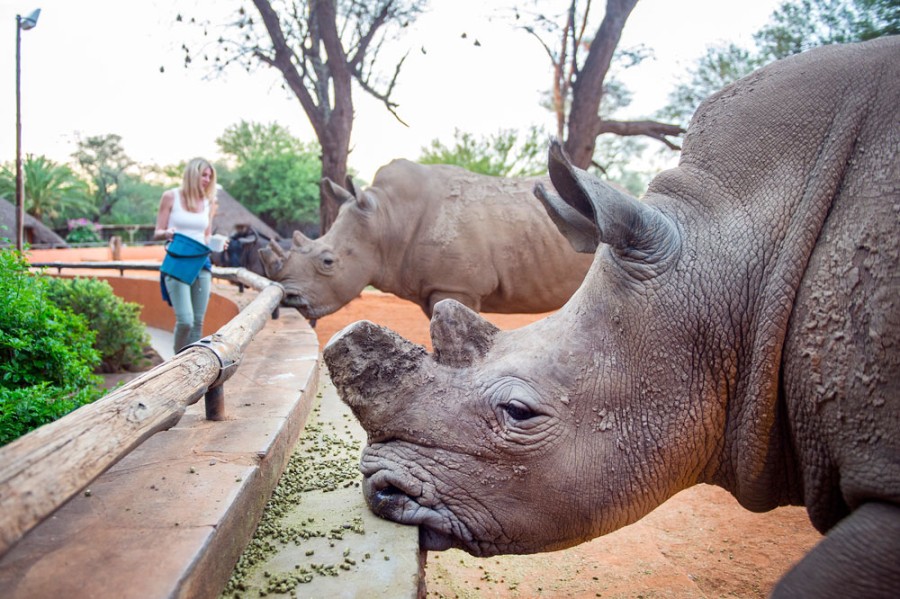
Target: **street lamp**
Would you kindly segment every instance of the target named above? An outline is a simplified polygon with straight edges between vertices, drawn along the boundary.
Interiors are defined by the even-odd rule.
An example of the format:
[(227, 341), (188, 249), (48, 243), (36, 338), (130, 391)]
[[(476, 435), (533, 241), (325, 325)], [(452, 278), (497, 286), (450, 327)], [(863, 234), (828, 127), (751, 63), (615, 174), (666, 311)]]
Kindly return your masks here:
[(24, 183), (22, 174), (21, 155), (21, 104), (20, 81), (21, 30), (31, 30), (36, 26), (41, 10), (37, 9), (26, 17), (16, 15), (17, 26), (16, 37), (16, 226), (17, 230), (16, 237), (16, 249), (21, 252), (23, 248), (24, 226)]

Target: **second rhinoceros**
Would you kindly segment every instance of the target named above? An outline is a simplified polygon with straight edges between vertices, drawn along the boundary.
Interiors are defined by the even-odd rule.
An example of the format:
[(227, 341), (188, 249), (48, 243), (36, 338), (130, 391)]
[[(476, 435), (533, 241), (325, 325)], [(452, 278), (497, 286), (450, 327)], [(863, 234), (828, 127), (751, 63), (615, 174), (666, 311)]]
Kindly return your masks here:
[(547, 551), (569, 547), (633, 522), (682, 489), (701, 482), (722, 486), (749, 510), (764, 511), (783, 505), (803, 505), (824, 539), (786, 575), (773, 592), (779, 597), (895, 598), (900, 588), (900, 161), (900, 36), (865, 43), (822, 47), (770, 65), (715, 94), (699, 108), (687, 133), (679, 166), (656, 177), (642, 202), (608, 194), (605, 184), (570, 164), (557, 144), (550, 149), (549, 171), (556, 192), (538, 190), (555, 219), (584, 250), (600, 244), (584, 284), (560, 311), (521, 329), (501, 331), (454, 301), (438, 303), (431, 324), (433, 353), (369, 322), (356, 323), (335, 336), (323, 351), (333, 382), (369, 435), (362, 459), (366, 502), (381, 517), (419, 526), (422, 549), (458, 547), (478, 556)]
[(296, 307), (306, 318), (315, 319), (337, 311), (370, 285), (418, 304), (429, 317), (436, 302), (452, 297), (475, 311), (506, 313), (540, 313), (560, 308), (578, 287), (590, 265), (592, 257), (576, 253), (555, 226), (531, 191), (537, 179), (489, 177), (446, 165), (423, 165), (404, 160), (395, 160), (378, 170), (371, 187), (358, 191), (348, 182), (348, 190), (325, 178), (322, 183), (323, 193), (330, 194), (341, 204), (337, 218), (327, 233), (314, 241), (295, 231), (289, 253), (274, 244), (259, 252), (268, 276), (285, 287), (284, 305)]

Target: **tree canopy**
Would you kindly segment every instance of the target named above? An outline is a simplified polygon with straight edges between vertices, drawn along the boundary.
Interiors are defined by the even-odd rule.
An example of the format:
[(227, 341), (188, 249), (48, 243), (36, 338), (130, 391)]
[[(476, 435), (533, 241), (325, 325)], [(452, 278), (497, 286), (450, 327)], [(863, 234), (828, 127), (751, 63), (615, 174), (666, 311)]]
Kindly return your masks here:
[(316, 220), (319, 204), (319, 183), (322, 177), (319, 146), (313, 143), (304, 143), (292, 136), (286, 128), (275, 123), (265, 124), (243, 121), (228, 127), (216, 141), (221, 151), (233, 161), (233, 169), (222, 177), (222, 183), (237, 200), (282, 234), (289, 236), (293, 227)]

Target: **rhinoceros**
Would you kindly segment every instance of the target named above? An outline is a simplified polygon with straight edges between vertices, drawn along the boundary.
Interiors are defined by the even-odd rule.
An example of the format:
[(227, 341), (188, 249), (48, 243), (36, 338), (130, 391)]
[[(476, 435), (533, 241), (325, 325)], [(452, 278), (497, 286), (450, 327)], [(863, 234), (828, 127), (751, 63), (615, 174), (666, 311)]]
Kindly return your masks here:
[(582, 251), (597, 250), (584, 283), (562, 309), (527, 326), (503, 332), (455, 301), (437, 303), (431, 322), (433, 353), (372, 322), (360, 321), (335, 334), (323, 354), (335, 387), (369, 434), (361, 461), (366, 501), (377, 515), (419, 527), (423, 550), (459, 548), (477, 556), (559, 550), (635, 522), (677, 492), (699, 482), (722, 486), (750, 511), (766, 511), (782, 505), (803, 505), (824, 539), (781, 579), (773, 594), (788, 597), (896, 597), (900, 586), (900, 117), (900, 36), (858, 44), (826, 46), (768, 65), (705, 100), (686, 131), (680, 165), (655, 177), (641, 201), (611, 192), (603, 182), (570, 164), (558, 143), (550, 146), (548, 165), (553, 188), (536, 188), (552, 217)]
[(284, 305), (296, 307), (307, 319), (316, 319), (340, 309), (370, 285), (416, 303), (430, 316), (435, 303), (452, 297), (475, 311), (505, 313), (539, 313), (559, 309), (578, 287), (591, 264), (591, 256), (576, 253), (531, 192), (537, 179), (490, 177), (448, 165), (423, 165), (398, 158), (378, 170), (370, 187), (358, 191), (348, 179), (347, 189), (324, 177), (321, 190), (340, 203), (339, 215), (327, 233), (314, 241), (295, 231), (289, 253), (273, 244), (259, 252), (268, 277), (283, 284), (285, 291)]

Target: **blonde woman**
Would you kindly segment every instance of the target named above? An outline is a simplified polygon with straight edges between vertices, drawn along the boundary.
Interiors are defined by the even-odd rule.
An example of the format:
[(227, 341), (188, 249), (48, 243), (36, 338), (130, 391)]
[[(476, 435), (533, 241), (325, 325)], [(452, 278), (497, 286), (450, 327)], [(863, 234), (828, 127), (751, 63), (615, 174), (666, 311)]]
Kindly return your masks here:
[[(164, 192), (160, 202), (154, 238), (171, 241), (176, 232), (185, 236), (207, 246), (211, 234), (213, 217), (216, 210), (216, 172), (212, 164), (202, 158), (194, 158), (186, 166), (181, 187)], [(174, 349), (176, 353), (186, 346), (199, 340), (202, 334), (202, 328), (210, 293), (211, 275), (211, 263), (207, 257), (207, 262), (192, 281), (184, 281), (167, 274), (162, 276), (162, 295), (173, 307), (176, 319), (174, 334)]]

